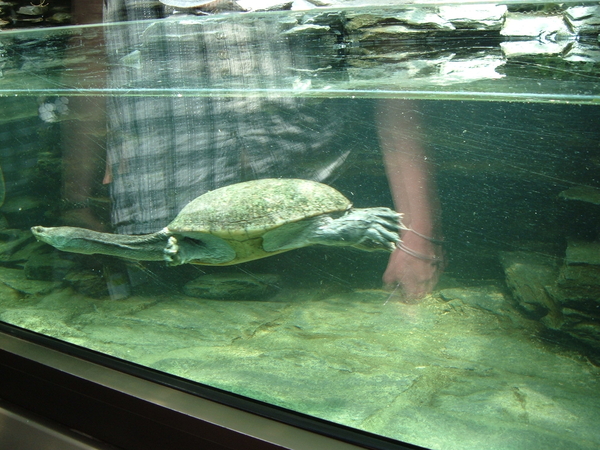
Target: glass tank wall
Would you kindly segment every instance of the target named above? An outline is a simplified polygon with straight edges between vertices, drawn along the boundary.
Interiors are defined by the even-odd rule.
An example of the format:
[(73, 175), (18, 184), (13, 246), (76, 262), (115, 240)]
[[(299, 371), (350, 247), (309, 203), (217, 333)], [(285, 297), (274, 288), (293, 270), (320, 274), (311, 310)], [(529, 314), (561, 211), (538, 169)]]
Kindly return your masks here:
[(281, 2), (196, 3), (176, 1), (108, 3), (104, 24), (4, 30), (0, 32), (0, 130), (1, 140), (0, 321), (172, 375), (337, 423), (432, 449), (594, 449), (599, 447), (600, 388), (600, 130), (599, 38), (600, 8), (597, 3), (517, 3)]

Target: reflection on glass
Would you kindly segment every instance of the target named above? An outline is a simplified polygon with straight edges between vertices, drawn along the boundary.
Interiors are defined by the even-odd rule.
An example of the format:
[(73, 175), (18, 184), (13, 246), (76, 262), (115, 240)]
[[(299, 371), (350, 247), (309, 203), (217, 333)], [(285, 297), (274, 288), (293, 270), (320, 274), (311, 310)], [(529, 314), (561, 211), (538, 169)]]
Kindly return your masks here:
[(2, 321), (188, 379), (349, 426), (431, 448), (597, 448), (600, 269), (598, 231), (600, 164), (597, 155), (597, 5), (476, 5), (380, 6), (332, 5), (327, 8), (266, 12), (246, 2), (214, 12), (206, 6), (149, 8), (142, 2), (107, 2), (104, 26), (10, 31), (0, 36), (4, 53), (0, 116), (3, 216), (0, 279), (0, 317)]

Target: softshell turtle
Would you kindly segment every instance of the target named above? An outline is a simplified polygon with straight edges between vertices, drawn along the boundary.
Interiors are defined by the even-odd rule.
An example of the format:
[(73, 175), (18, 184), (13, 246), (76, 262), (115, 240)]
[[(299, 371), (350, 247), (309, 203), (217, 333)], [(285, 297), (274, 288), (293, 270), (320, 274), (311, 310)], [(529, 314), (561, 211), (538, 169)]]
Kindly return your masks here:
[(369, 251), (379, 250), (392, 251), (399, 241), (400, 214), (386, 207), (354, 209), (349, 200), (332, 187), (312, 181), (297, 179), (261, 179), (231, 185), (205, 193), (186, 205), (167, 227), (155, 233), (144, 235), (119, 235), (72, 227), (33, 227), (32, 231), (36, 238), (64, 251), (86, 254), (106, 254), (134, 260), (166, 260), (171, 266), (187, 263), (209, 265), (229, 265), (262, 258), (286, 251), (316, 244), (353, 247)]

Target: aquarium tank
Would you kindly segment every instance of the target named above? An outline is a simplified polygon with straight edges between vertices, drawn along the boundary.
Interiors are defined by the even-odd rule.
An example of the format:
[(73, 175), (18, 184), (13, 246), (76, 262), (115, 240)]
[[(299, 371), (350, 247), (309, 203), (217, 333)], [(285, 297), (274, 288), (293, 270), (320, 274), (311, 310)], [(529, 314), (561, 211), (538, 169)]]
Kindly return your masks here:
[[(149, 400), (166, 408), (179, 395), (257, 416), (287, 426), (276, 448), (591, 449), (600, 448), (600, 10), (599, 2), (330, 0), (109, 0), (104, 2), (50, 1), (0, 3), (0, 362), (6, 370), (22, 346), (32, 345), (46, 368), (70, 358), (91, 365), (74, 382), (104, 387), (104, 369), (172, 393)], [(31, 396), (26, 407), (43, 414), (47, 391), (2, 378), (0, 397), (12, 403)], [(58, 422), (95, 436), (82, 417), (68, 419), (67, 394), (57, 396)], [(330, 439), (329, 444), (287, 442), (291, 428)], [(46, 382), (48, 378), (24, 364), (16, 373)], [(256, 425), (244, 434), (268, 433), (271, 428)], [(148, 448), (165, 448), (158, 437)], [(124, 440), (112, 444), (131, 449)]]

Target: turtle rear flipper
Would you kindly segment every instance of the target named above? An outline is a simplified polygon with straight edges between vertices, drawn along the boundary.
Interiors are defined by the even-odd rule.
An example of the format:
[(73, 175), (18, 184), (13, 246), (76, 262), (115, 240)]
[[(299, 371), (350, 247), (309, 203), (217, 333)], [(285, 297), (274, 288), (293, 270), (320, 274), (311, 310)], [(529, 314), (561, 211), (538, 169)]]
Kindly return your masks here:
[(170, 236), (164, 249), (163, 256), (168, 265), (174, 266), (189, 263), (204, 264), (208, 265), (215, 264), (224, 264), (233, 260), (236, 256), (236, 251), (224, 240), (214, 235), (197, 233), (191, 237), (187, 237), (183, 235)]

